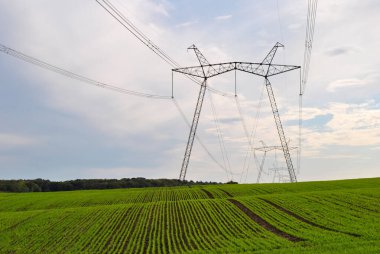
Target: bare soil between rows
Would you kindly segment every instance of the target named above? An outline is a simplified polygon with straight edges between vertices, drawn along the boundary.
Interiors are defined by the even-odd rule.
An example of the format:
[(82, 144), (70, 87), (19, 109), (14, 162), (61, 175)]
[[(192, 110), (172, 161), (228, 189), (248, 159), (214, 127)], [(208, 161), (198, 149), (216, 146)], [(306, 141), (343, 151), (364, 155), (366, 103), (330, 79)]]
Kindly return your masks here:
[(228, 199), (228, 201), (235, 205), (237, 207), (243, 212), (250, 218), (258, 224), (267, 230), (275, 234), (280, 237), (284, 238), (292, 242), (297, 242), (304, 241), (304, 239), (294, 236), (283, 231), (275, 227), (262, 218), (258, 215), (253, 212), (248, 208), (244, 205), (238, 201), (234, 199)]
[(353, 233), (340, 231), (335, 229), (329, 228), (322, 225), (317, 224), (302, 217), (290, 211), (283, 207), (268, 200), (261, 198), (259, 198), (263, 201), (274, 207), (279, 210), (284, 212), (289, 215), (303, 222), (315, 227), (329, 231), (340, 233), (356, 237), (360, 237), (360, 235)]

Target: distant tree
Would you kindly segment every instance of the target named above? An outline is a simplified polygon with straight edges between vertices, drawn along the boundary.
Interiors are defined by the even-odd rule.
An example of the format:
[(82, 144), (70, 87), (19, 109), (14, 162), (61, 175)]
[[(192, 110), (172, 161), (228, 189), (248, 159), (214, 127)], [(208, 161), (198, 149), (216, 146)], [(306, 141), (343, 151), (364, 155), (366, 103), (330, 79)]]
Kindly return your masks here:
[(41, 192), (41, 187), (39, 185), (32, 181), (27, 181), (26, 184), (30, 192)]
[(194, 185), (218, 184), (214, 182), (188, 181), (181, 181), (177, 179), (146, 179), (142, 177), (135, 178), (111, 179), (79, 179), (67, 181), (51, 181), (38, 178), (33, 180), (0, 180), (0, 192), (32, 192), (63, 191), (78, 190), (101, 189), (130, 188), (157, 187), (186, 186), (190, 187)]
[(17, 192), (29, 192), (29, 189), (25, 181), (24, 180), (20, 180), (19, 182), (18, 180), (16, 187), (17, 185)]

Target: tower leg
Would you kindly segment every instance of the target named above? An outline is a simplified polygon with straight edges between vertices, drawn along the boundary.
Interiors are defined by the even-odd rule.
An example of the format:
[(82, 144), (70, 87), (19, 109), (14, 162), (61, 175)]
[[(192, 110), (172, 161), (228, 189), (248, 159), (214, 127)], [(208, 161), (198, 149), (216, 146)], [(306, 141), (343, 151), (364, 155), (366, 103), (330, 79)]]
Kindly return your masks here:
[(266, 87), (270, 102), (277, 129), (279, 136), (282, 148), (286, 162), (289, 173), (290, 181), (293, 182), (297, 182), (296, 176), (293, 165), (285, 135), (278, 110), (273, 91), (270, 81), (266, 78)]
[(189, 135), (185, 152), (184, 156), (180, 173), (179, 180), (185, 180), (187, 169), (189, 162), (196, 132), (200, 116), (203, 103), (206, 90), (206, 86), (207, 80), (205, 78), (201, 85), (195, 110)]

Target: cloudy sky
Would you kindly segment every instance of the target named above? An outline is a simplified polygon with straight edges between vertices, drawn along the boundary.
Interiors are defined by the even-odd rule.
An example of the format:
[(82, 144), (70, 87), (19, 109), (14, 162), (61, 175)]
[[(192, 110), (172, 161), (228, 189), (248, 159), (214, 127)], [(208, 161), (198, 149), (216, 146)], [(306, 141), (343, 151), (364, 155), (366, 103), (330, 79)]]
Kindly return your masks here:
[[(0, 60), (0, 179), (39, 178), (58, 180), (82, 178), (122, 178), (127, 177), (178, 178), (189, 129), (172, 101), (135, 97), (95, 87), (45, 70), (2, 53)], [(369, 177), (380, 177), (380, 59), (380, 34), (376, 26), (380, 21), (380, 2), (373, 0), (319, 1), (309, 77), (303, 101), (303, 125), (301, 167), (297, 169), (299, 181)], [(78, 74), (127, 89), (162, 95), (171, 95), (171, 67), (151, 51), (111, 17), (95, 0), (0, 0), (0, 44), (4, 45)], [(302, 65), (303, 60), (307, 10), (307, 1), (266, 0), (254, 1), (243, 0), (225, 1), (111, 0), (125, 16), (171, 57), (183, 66), (197, 65), (197, 60), (193, 52), (185, 50), (192, 44), (196, 44), (210, 62), (241, 61), (260, 62), (278, 40), (286, 46), (276, 54), (274, 63)], [(226, 171), (217, 165), (196, 140), (186, 178), (194, 180), (255, 182), (257, 177), (255, 161), (251, 159), (248, 170), (244, 167), (248, 147), (235, 99), (207, 92), (198, 129), (199, 138), (216, 160), (223, 163), (211, 100), (218, 116), (230, 167)], [(243, 117), (249, 132), (255, 130), (253, 146), (280, 144), (267, 95), (261, 78), (237, 72), (237, 91)], [(299, 72), (293, 71), (271, 79), (286, 135), (292, 146), (298, 146), (298, 114)], [(191, 122), (199, 87), (176, 72), (174, 76), (174, 97)], [(280, 168), (279, 174), (286, 175), (284, 159), (280, 151), (267, 153), (262, 181), (269, 182), (273, 180), (273, 168)], [(230, 73), (210, 80), (210, 87), (230, 93), (234, 91), (234, 74)], [(293, 162), (297, 165), (297, 150), (292, 150)], [(257, 159), (261, 161), (263, 154), (258, 151)]]

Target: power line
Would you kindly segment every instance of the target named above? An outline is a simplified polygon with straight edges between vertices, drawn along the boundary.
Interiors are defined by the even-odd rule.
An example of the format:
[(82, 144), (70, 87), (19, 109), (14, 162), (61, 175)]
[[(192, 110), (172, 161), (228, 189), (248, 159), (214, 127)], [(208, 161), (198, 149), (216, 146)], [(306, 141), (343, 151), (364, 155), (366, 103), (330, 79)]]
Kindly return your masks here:
[(305, 45), (304, 58), (302, 71), (303, 69), (302, 75), (302, 79), (300, 91), (300, 94), (303, 95), (305, 91), (310, 66), (311, 54), (313, 43), (314, 34), (315, 26), (316, 15), (318, 0), (309, 0), (308, 3), (307, 25), (306, 28)]
[(253, 146), (256, 136), (257, 129), (258, 125), (258, 121), (260, 117), (263, 100), (264, 93), (265, 83), (263, 83), (257, 108), (256, 114), (253, 127), (252, 128), (250, 136), (247, 136), (248, 142), (249, 142), (249, 146), (246, 152), (244, 160), (242, 174), (245, 170), (246, 173), (245, 178), (245, 182), (247, 181), (249, 166), (250, 168), (250, 163), (252, 158), (252, 154), (254, 155), (256, 164), (257, 164), (256, 158), (254, 152), (254, 150), (252, 151)]
[[(115, 19), (126, 29), (135, 37), (142, 43), (173, 68), (181, 68), (181, 66), (147, 36), (139, 29), (114, 5), (108, 0), (95, 0), (101, 7)], [(220, 91), (214, 88), (209, 88), (208, 86), (207, 90), (224, 97), (232, 97), (234, 95)], [(202, 82), (189, 75), (185, 76), (200, 86)]]
[(284, 40), (282, 28), (281, 22), (280, 11), (279, 4), (278, 0), (276, 0), (277, 14), (278, 18), (279, 28), (281, 40), (282, 43), (286, 44), (286, 42)]
[(178, 66), (180, 66), (172, 59), (162, 50), (155, 44), (145, 35), (129, 20), (113, 5), (108, 1), (106, 0), (96, 0), (96, 2), (114, 18), (125, 28), (131, 33), (142, 43), (155, 53), (158, 56), (174, 68)]
[[(44, 69), (76, 80), (92, 85), (121, 93), (130, 95), (135, 96), (156, 99), (172, 99), (177, 109), (188, 126), (191, 124), (187, 121), (186, 117), (176, 101), (172, 96), (164, 96), (153, 94), (144, 93), (136, 91), (126, 89), (111, 85), (91, 79), (86, 77), (61, 68), (36, 58), (10, 48), (0, 43), (0, 52), (4, 53)], [(229, 173), (225, 167), (219, 163), (207, 148), (198, 136), (195, 136), (197, 140), (206, 152), (211, 159), (228, 174)]]
[[(46, 62), (25, 54), (0, 44), (0, 52), (4, 53), (19, 59), (37, 66), (50, 71), (88, 84), (107, 89), (112, 90), (117, 92), (134, 96), (156, 99), (172, 99), (177, 109), (180, 113), (186, 124), (190, 127), (190, 124), (187, 119), (176, 100), (170, 96), (164, 96), (153, 94), (144, 93), (136, 91), (126, 89), (111, 85), (91, 79), (81, 75), (76, 74), (72, 72), (53, 65)], [(229, 173), (227, 169), (217, 161), (198, 136), (195, 137), (199, 143), (206, 152), (211, 159), (228, 174)]]
[[(254, 149), (252, 145), (250, 137), (246, 123), (240, 104), (237, 94), (235, 98), (235, 103), (237, 107), (241, 124), (242, 124), (245, 136), (247, 140), (249, 148), (248, 153), (250, 150), (253, 154), (254, 152), (255, 162), (257, 162), (257, 160)], [(245, 157), (243, 165), (243, 169), (240, 175), (240, 182), (242, 182), (242, 178), (246, 167), (246, 161), (247, 157)], [(248, 171), (248, 168), (247, 169)]]
[(224, 138), (219, 125), (221, 125), (220, 124), (217, 113), (215, 107), (212, 97), (212, 96), (209, 92), (208, 96), (209, 94), (210, 103), (214, 120), (215, 126), (216, 127), (219, 144), (221, 150), (223, 161), (225, 165), (226, 168), (228, 168), (229, 172), (231, 175), (231, 180), (233, 180), (232, 177), (232, 172), (227, 150), (225, 145)]
[(25, 54), (0, 44), (0, 52), (4, 53), (19, 59), (37, 66), (50, 71), (85, 83), (117, 92), (134, 96), (149, 98), (156, 99), (171, 99), (171, 96), (166, 96), (154, 94), (145, 93), (126, 89), (105, 83), (94, 80), (78, 74), (72, 72), (61, 68), (31, 56)]
[(308, 77), (310, 65), (313, 42), (315, 27), (316, 14), (317, 8), (318, 0), (309, 0), (308, 5), (307, 22), (306, 29), (305, 44), (304, 59), (302, 69), (302, 74), (300, 71), (300, 82), (299, 105), (299, 136), (298, 140), (299, 144), (298, 157), (298, 174), (300, 171), (301, 164), (302, 146), (302, 124), (303, 118), (302, 114), (303, 108), (303, 94), (305, 93)]

